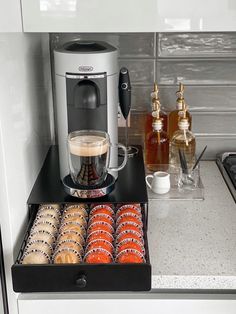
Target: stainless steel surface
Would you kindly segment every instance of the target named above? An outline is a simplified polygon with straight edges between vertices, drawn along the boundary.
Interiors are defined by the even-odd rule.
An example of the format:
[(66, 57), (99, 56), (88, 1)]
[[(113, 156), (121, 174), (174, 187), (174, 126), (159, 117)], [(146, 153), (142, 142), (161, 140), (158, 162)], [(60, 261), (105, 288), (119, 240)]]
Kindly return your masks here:
[[(60, 167), (61, 179), (68, 175), (69, 171), (67, 159), (67, 149), (66, 142), (68, 134), (68, 126), (67, 97), (66, 78), (70, 77), (74, 79), (83, 79), (85, 76), (102, 79), (106, 72), (107, 82), (107, 131), (110, 137), (111, 142), (113, 146), (111, 150), (110, 163), (110, 167), (117, 167), (118, 163), (118, 150), (117, 146), (118, 142), (118, 64), (118, 53), (116, 48), (109, 46), (109, 49), (105, 50), (105, 53), (98, 51), (91, 53), (82, 52), (84, 53), (69, 52), (63, 48), (56, 48), (54, 52), (55, 72), (56, 109), (58, 136), (59, 151)], [(80, 73), (79, 69), (83, 66), (89, 66), (93, 71), (89, 73)], [(117, 172), (112, 171), (110, 172), (116, 179), (118, 175)], [(80, 126), (78, 124), (78, 130), (81, 130)]]
[(110, 179), (107, 185), (106, 184), (101, 186), (103, 187), (98, 187), (93, 189), (89, 189), (77, 187), (73, 184), (68, 183), (67, 178), (68, 176), (63, 179), (63, 185), (66, 193), (69, 195), (80, 198), (86, 199), (97, 198), (102, 197), (112, 192), (114, 188), (115, 184), (115, 179), (113, 176), (109, 175), (111, 180)]
[(225, 152), (225, 153), (218, 155), (217, 158), (216, 162), (226, 183), (236, 203), (236, 190), (227, 172), (224, 167), (223, 163), (226, 157), (233, 154), (236, 155), (236, 152)]

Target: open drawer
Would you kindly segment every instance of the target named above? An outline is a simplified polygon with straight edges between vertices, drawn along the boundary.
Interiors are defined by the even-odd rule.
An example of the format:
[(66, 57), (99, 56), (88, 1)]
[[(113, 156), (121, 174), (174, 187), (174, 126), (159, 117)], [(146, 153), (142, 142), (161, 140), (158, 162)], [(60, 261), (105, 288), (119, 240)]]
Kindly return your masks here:
[[(89, 264), (84, 262), (76, 264), (47, 264), (29, 264), (25, 265), (21, 263), (23, 254), (39, 205), (33, 204), (29, 206), (31, 214), (27, 230), (18, 255), (17, 259), (12, 267), (13, 288), (15, 292), (51, 292), (86, 291), (146, 291), (151, 289), (151, 267), (149, 257), (147, 234), (147, 226), (146, 215), (147, 211), (146, 204), (141, 204), (144, 237), (145, 257), (145, 262), (138, 264), (134, 263), (130, 264), (121, 264), (113, 262), (109, 264)], [(113, 208), (116, 209), (116, 204), (113, 204)]]

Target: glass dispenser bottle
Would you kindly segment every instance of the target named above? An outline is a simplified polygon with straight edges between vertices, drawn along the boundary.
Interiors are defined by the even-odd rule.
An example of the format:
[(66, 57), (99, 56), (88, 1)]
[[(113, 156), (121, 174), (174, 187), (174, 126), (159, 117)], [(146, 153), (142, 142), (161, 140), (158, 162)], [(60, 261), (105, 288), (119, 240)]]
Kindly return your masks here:
[(187, 116), (187, 112), (186, 108), (185, 103), (183, 103), (183, 107), (184, 107), (182, 112), (183, 116), (179, 119), (178, 126), (179, 130), (178, 130), (174, 133), (172, 138), (170, 142), (170, 164), (174, 167), (180, 167), (179, 150), (180, 150), (184, 153), (187, 164), (188, 169), (192, 168), (194, 164), (195, 160), (195, 157), (196, 143), (194, 134), (189, 130), (189, 125), (190, 127), (189, 121)]
[[(152, 130), (153, 116), (152, 118), (153, 104), (153, 100), (155, 99), (159, 101), (160, 101), (159, 96), (159, 91), (158, 86), (155, 82), (154, 84), (154, 88), (151, 94), (151, 108), (150, 112), (148, 112), (146, 116), (145, 129), (145, 133), (146, 135), (150, 133)], [(163, 129), (166, 133), (167, 132), (167, 128), (168, 118), (167, 114), (163, 108), (160, 108), (160, 118), (162, 118), (163, 124)]]
[[(178, 97), (176, 103), (176, 109), (171, 112), (170, 111), (168, 122), (168, 133), (170, 140), (172, 139), (174, 132), (178, 130), (178, 124), (183, 113), (184, 105), (186, 106), (184, 96), (184, 86), (181, 82), (179, 85), (179, 89), (176, 93), (177, 97)], [(188, 110), (186, 112), (186, 118), (188, 119), (189, 125), (189, 130), (191, 130), (192, 118)]]
[[(153, 99), (152, 126), (152, 131), (147, 134), (146, 149), (146, 164), (147, 168), (151, 171), (155, 171), (160, 170), (160, 165), (167, 165), (169, 162), (169, 139), (167, 133), (163, 129), (163, 120), (160, 116), (160, 103), (158, 99)], [(162, 170), (164, 170), (163, 168), (162, 166)]]

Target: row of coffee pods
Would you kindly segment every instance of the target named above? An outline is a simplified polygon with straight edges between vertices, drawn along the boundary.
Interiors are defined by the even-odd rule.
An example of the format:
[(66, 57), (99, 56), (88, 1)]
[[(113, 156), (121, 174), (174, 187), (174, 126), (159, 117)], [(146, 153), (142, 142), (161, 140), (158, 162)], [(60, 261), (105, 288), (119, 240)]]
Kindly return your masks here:
[(116, 242), (115, 259), (116, 263), (145, 263), (145, 250), (144, 246), (142, 214), (141, 207), (137, 205), (127, 205), (129, 204), (121, 206), (116, 213)]
[(92, 264), (103, 263), (111, 263), (114, 261), (113, 256), (114, 252), (114, 248), (113, 244), (114, 242), (115, 226), (115, 214), (112, 206), (105, 204), (92, 207), (90, 212), (88, 224), (86, 246), (85, 253), (84, 262)]
[(61, 209), (59, 204), (42, 204), (39, 208), (28, 238), (21, 262), (23, 264), (47, 264), (50, 262), (56, 237), (57, 235), (60, 222), (61, 214)]
[(72, 205), (66, 205), (63, 212), (61, 223), (53, 256), (53, 263), (57, 264), (74, 263), (81, 263), (83, 258), (84, 252), (84, 248), (86, 236), (87, 225), (88, 213), (88, 208), (86, 204), (74, 204)]

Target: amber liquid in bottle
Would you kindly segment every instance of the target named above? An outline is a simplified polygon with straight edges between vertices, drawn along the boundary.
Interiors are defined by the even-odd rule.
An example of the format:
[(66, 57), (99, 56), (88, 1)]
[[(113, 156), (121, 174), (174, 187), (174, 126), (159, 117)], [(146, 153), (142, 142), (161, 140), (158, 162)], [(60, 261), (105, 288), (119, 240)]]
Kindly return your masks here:
[[(152, 130), (152, 125), (153, 121), (152, 112), (148, 112), (146, 116), (145, 127), (145, 134), (149, 134)], [(168, 116), (166, 112), (162, 111), (160, 111), (160, 118), (162, 119), (163, 125), (163, 131), (167, 132), (168, 130)]]
[[(151, 171), (155, 171), (160, 170), (160, 165), (168, 165), (169, 161), (169, 139), (167, 133), (161, 129), (157, 130), (153, 129), (147, 136), (146, 147), (146, 164), (147, 168)], [(163, 168), (162, 166), (162, 170), (164, 170)]]

